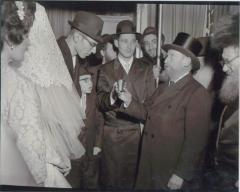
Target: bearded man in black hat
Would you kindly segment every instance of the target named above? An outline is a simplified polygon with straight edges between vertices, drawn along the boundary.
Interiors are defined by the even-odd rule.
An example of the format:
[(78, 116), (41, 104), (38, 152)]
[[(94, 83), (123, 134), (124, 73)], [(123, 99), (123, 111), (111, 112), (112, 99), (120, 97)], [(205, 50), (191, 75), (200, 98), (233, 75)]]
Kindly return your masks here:
[(152, 94), (154, 90), (154, 82), (152, 68), (147, 64), (138, 62), (134, 55), (140, 34), (136, 32), (134, 24), (130, 20), (125, 20), (118, 23), (115, 36), (114, 34), (114, 43), (118, 50), (118, 54), (117, 58), (102, 66), (99, 73), (99, 80), (97, 85), (98, 103), (100, 109), (103, 113), (105, 122), (104, 121), (102, 151), (101, 177), (104, 190), (105, 189), (132, 189), (134, 184), (136, 173), (138, 154), (138, 150), (140, 139), (140, 121), (136, 119), (118, 111), (118, 107), (122, 102), (115, 97), (115, 88), (116, 82), (124, 86), (126, 86), (133, 96), (138, 102), (142, 103), (144, 99)]
[(212, 44), (216, 47), (222, 50), (222, 64), (223, 70), (226, 75), (221, 88), (220, 93), (220, 98), (225, 106), (222, 112), (219, 124), (219, 127), (216, 144), (215, 163), (214, 171), (206, 176), (208, 183), (204, 185), (206, 186), (206, 191), (210, 191), (217, 192), (221, 191), (226, 192), (235, 192), (239, 191), (238, 177), (239, 175), (238, 168), (239, 170), (239, 72), (240, 60), (239, 37), (239, 12), (234, 15), (222, 17), (215, 27)]
[(192, 180), (197, 174), (200, 160), (203, 158), (204, 149), (206, 145), (209, 131), (211, 101), (210, 96), (206, 89), (192, 77), (191, 72), (199, 69), (200, 64), (197, 56), (201, 49), (201, 43), (188, 34), (184, 33), (179, 33), (176, 38), (173, 44), (167, 44), (162, 47), (168, 53), (165, 63), (166, 71), (171, 81), (165, 85), (159, 86), (152, 96), (147, 99), (144, 104), (140, 104), (126, 89), (121, 92), (117, 90), (119, 98), (124, 101), (125, 110), (122, 108), (123, 111), (137, 118), (146, 120), (143, 137), (141, 152), (141, 156), (136, 185), (136, 189), (159, 189), (168, 190), (189, 189)]
[[(62, 52), (63, 56), (71, 77), (80, 96), (82, 98), (82, 93), (79, 81), (79, 76), (87, 69), (84, 69), (85, 60), (84, 59), (92, 53), (96, 53), (96, 47), (97, 43), (102, 42), (101, 34), (103, 26), (103, 22), (100, 17), (96, 16), (95, 14), (83, 11), (78, 11), (73, 20), (68, 22), (71, 26), (71, 30), (67, 37), (60, 37), (58, 40), (58, 44)], [(93, 81), (93, 87), (91, 93), (89, 93), (87, 98), (86, 115), (84, 131), (84, 139), (81, 135), (81, 139), (85, 141), (84, 142), (86, 150), (85, 156), (81, 159), (71, 161), (72, 167), (71, 171), (67, 178), (73, 188), (77, 187), (80, 188), (85, 188), (87, 187), (82, 185), (82, 172), (83, 160), (85, 164), (93, 162), (91, 159), (95, 159), (94, 155), (96, 155), (101, 151), (100, 146), (100, 137), (95, 135), (98, 133), (98, 122), (101, 121), (98, 117), (97, 113), (96, 102), (95, 82), (97, 73), (94, 71), (90, 71), (94, 73), (91, 77)], [(97, 179), (93, 178), (92, 183), (92, 188), (96, 188), (97, 186), (96, 180)], [(89, 177), (88, 180), (92, 180)], [(84, 111), (85, 109), (83, 105)]]
[[(152, 66), (155, 79), (160, 81), (161, 82), (167, 81), (168, 79), (167, 75), (165, 74), (164, 67), (164, 55), (162, 50), (161, 49), (160, 62), (160, 69), (157, 65), (157, 57), (158, 41), (158, 37), (157, 33), (158, 33), (155, 27), (147, 27), (144, 31), (141, 38), (141, 46), (142, 48), (143, 56), (144, 57), (140, 58), (141, 62), (144, 62)], [(165, 37), (162, 33), (161, 35), (161, 45), (163, 45), (165, 41)]]

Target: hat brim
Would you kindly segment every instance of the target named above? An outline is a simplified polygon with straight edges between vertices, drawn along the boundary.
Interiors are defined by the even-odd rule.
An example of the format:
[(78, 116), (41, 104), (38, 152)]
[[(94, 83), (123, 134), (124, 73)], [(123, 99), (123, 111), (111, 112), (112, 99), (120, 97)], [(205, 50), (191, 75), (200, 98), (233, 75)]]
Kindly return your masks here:
[(192, 52), (188, 50), (183, 48), (180, 46), (173, 44), (166, 44), (162, 46), (162, 49), (167, 52), (168, 50), (172, 49), (180, 52), (188, 57), (190, 57), (192, 62), (192, 69), (193, 71), (197, 71), (200, 67), (200, 63), (198, 59)]
[(93, 39), (99, 43), (103, 42), (102, 38), (100, 37), (102, 36), (98, 36), (92, 33), (85, 29), (87, 29), (87, 26), (84, 27), (84, 25), (75, 26), (73, 22), (69, 20), (68, 23), (74, 28), (80, 31), (81, 32), (82, 32), (86, 35)]
[(137, 32), (134, 33), (130, 32), (132, 33), (129, 32), (127, 33), (117, 33), (112, 35), (113, 39), (116, 39), (118, 35), (125, 34), (135, 34), (138, 40), (139, 39), (140, 40), (142, 35), (141, 34)]

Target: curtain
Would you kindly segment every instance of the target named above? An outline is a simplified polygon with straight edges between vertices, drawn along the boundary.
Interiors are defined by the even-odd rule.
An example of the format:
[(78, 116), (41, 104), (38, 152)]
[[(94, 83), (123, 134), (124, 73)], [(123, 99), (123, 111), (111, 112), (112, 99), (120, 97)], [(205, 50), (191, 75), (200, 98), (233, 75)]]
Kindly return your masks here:
[(185, 32), (190, 34), (195, 37), (199, 37), (202, 36), (203, 32), (205, 15), (206, 5), (199, 5), (177, 4), (163, 4), (162, 29), (163, 34), (165, 35), (166, 39), (165, 43), (171, 43), (179, 32)]
[(240, 6), (238, 5), (212, 5), (211, 7), (214, 11), (214, 12), (213, 16), (214, 14), (213, 21), (214, 23), (218, 22), (218, 21), (222, 16), (236, 13), (237, 11), (239, 14)]

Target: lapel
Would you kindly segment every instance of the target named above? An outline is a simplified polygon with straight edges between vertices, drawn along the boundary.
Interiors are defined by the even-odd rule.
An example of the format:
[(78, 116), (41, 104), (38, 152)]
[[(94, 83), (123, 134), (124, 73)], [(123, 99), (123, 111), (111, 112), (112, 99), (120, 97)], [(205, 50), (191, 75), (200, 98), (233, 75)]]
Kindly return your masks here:
[(113, 68), (115, 80), (116, 81), (120, 79), (124, 79), (125, 75), (126, 77), (127, 75), (118, 58), (117, 57), (114, 61)]
[(62, 37), (60, 40), (61, 47), (60, 45), (60, 47), (63, 53), (65, 62), (66, 64), (72, 79), (74, 79), (73, 63), (72, 57), (68, 44), (66, 42), (66, 37)]
[(143, 63), (139, 62), (138, 61), (135, 57), (134, 59), (128, 75), (131, 77), (138, 77), (138, 75), (136, 74), (143, 72), (141, 71), (145, 70), (144, 65), (143, 67)]
[(157, 99), (155, 104), (158, 104), (166, 100), (167, 99), (169, 99), (173, 97), (181, 91), (185, 85), (187, 85), (192, 79), (191, 75), (189, 74), (187, 75), (180, 80), (172, 86), (170, 86), (166, 87), (164, 91), (158, 99)]

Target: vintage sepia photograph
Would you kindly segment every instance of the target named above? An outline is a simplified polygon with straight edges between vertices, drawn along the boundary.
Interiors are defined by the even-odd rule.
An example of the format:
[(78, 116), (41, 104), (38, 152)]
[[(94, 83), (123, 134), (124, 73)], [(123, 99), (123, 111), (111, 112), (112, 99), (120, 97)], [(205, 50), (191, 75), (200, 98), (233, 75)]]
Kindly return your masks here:
[(162, 192), (239, 192), (239, 72), (240, 60), (239, 37), (239, 18), (240, 6), (239, 1), (133, 1), (31, 0), (1, 0), (1, 120), (0, 143), (0, 191), (150, 191), (154, 190)]

